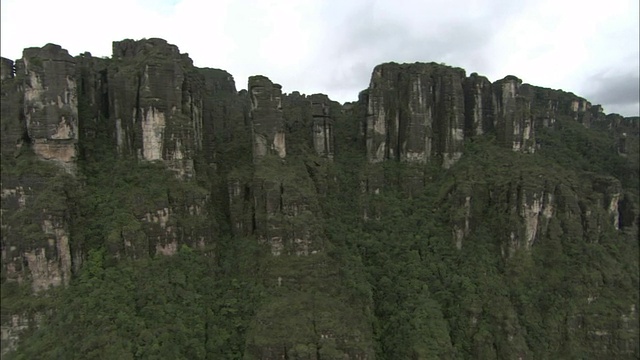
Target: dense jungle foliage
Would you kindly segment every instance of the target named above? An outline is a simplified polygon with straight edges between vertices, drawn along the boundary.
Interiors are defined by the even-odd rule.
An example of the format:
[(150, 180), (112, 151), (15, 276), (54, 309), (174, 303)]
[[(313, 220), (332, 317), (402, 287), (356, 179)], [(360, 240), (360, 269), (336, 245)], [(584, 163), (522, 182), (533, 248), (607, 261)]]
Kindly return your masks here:
[[(72, 247), (89, 249), (88, 256), (67, 288), (58, 288), (39, 296), (31, 296), (28, 284), (2, 282), (2, 312), (44, 314), (40, 328), (25, 335), (17, 351), (5, 357), (11, 359), (254, 359), (253, 349), (279, 338), (290, 359), (345, 359), (345, 349), (337, 341), (344, 338), (379, 359), (638, 359), (638, 259), (637, 218), (620, 217), (621, 230), (604, 220), (597, 230), (571, 211), (574, 201), (558, 199), (557, 211), (531, 248), (508, 245), (509, 230), (522, 226), (512, 208), (513, 189), (549, 189), (555, 195), (578, 196), (581, 204), (594, 197), (593, 179), (614, 177), (620, 180), (630, 204), (638, 204), (638, 144), (631, 140), (627, 157), (618, 155), (613, 134), (587, 128), (569, 119), (560, 119), (555, 127), (538, 132), (539, 150), (534, 154), (517, 153), (498, 145), (490, 135), (467, 141), (463, 158), (450, 169), (389, 163), (373, 168), (359, 149), (357, 122), (336, 123), (337, 150), (333, 163), (326, 165), (327, 191), (318, 196), (325, 240), (323, 253), (306, 256), (274, 256), (252, 236), (234, 236), (230, 230), (228, 208), (210, 208), (208, 218), (176, 220), (181, 229), (206, 229), (217, 234), (215, 245), (200, 250), (183, 244), (175, 256), (138, 257), (135, 253), (116, 258), (121, 232), (145, 236), (136, 217), (140, 208), (184, 201), (217, 185), (204, 178), (182, 183), (159, 165), (138, 163), (92, 147), (79, 165), (77, 185), (60, 190), (54, 181), (41, 200), (51, 203), (67, 202), (72, 210)], [(17, 171), (22, 177), (44, 169), (26, 154), (3, 164), (2, 171)], [(381, 171), (385, 180), (379, 195), (361, 192), (363, 173)], [(459, 247), (453, 239), (452, 228), (466, 214), (471, 224)], [(423, 192), (415, 193), (403, 189), (404, 179), (416, 175), (426, 180)], [(232, 153), (252, 151), (239, 145), (217, 156), (230, 162)], [(214, 203), (225, 204), (225, 193), (212, 193)], [(309, 161), (303, 154), (287, 159), (290, 163)], [(320, 327), (333, 329), (333, 336), (320, 336)], [(467, 211), (463, 206), (466, 195), (473, 198)], [(368, 209), (368, 220), (363, 218), (363, 208)]]

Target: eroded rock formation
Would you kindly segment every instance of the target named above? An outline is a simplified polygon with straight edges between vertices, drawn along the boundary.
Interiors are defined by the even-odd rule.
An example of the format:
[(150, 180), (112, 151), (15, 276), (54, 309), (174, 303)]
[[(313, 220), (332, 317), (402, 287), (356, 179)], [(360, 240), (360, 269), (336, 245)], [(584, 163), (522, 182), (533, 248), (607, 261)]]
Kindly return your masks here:
[(248, 90), (251, 101), (251, 111), (254, 161), (258, 162), (262, 158), (268, 154), (275, 154), (281, 158), (286, 157), (286, 142), (284, 128), (284, 121), (282, 111), (282, 96), (281, 85), (272, 83), (268, 78), (262, 76), (253, 76), (249, 78)]
[(161, 160), (183, 177), (193, 177), (193, 163), (195, 152), (202, 149), (203, 109), (203, 90), (201, 85), (202, 79), (196, 71), (189, 57), (180, 53), (175, 45), (171, 45), (160, 39), (151, 39), (144, 41), (127, 40), (113, 43), (113, 53), (114, 61), (109, 70), (109, 89), (110, 113), (116, 122), (116, 136), (119, 152), (127, 154), (135, 154), (141, 159), (152, 161)]
[[(174, 254), (184, 245), (204, 249), (214, 247), (223, 227), (234, 237), (263, 243), (271, 255), (264, 268), (265, 288), (280, 291), (272, 304), (259, 307), (250, 328), (262, 336), (247, 340), (247, 351), (260, 358), (291, 357), (297, 350), (281, 347), (289, 323), (300, 324), (300, 338), (319, 353), (323, 346), (350, 358), (372, 358), (372, 331), (360, 309), (340, 310), (339, 287), (326, 286), (336, 279), (340, 263), (327, 261), (328, 240), (321, 200), (339, 183), (332, 166), (345, 148), (363, 155), (356, 193), (365, 223), (385, 220), (384, 204), (374, 201), (388, 189), (419, 197), (437, 172), (461, 166), (466, 145), (484, 137), (494, 137), (499, 145), (525, 157), (541, 149), (543, 131), (553, 128), (560, 118), (612, 132), (619, 155), (628, 158), (638, 148), (627, 138), (638, 139), (638, 121), (610, 115), (574, 94), (532, 86), (511, 75), (492, 83), (485, 77), (437, 63), (383, 64), (374, 68), (369, 86), (355, 103), (340, 105), (325, 95), (283, 94), (282, 87), (263, 76), (249, 77), (247, 90), (237, 92), (234, 78), (224, 70), (196, 68), (189, 57), (162, 39), (114, 41), (112, 59), (94, 58), (87, 52), (74, 58), (57, 45), (26, 49), (20, 61), (1, 59), (2, 100), (2, 258), (3, 282), (28, 283), (35, 294), (68, 283), (86, 259), (87, 240), (76, 231), (84, 225), (73, 190), (100, 185), (83, 183), (81, 164), (125, 162), (148, 178), (119, 173), (110, 182), (129, 189), (118, 198), (106, 198), (86, 206), (110, 220), (108, 233), (99, 235), (107, 251), (116, 258), (137, 258)], [(596, 243), (610, 230), (637, 229), (638, 206), (616, 177), (588, 174), (581, 182), (569, 177), (542, 178), (541, 171), (524, 169), (505, 159), (502, 173), (482, 179), (469, 163), (442, 193), (436, 205), (448, 210), (447, 232), (457, 250), (463, 250), (478, 229), (491, 228), (506, 260), (521, 250), (529, 251), (540, 239), (559, 239), (562, 231)], [(3, 341), (14, 343), (18, 332), (37, 322), (18, 311), (3, 319)], [(322, 293), (322, 303), (309, 318), (301, 319), (289, 310), (311, 300), (309, 293)], [(314, 272), (289, 274), (275, 263), (313, 264)], [(498, 208), (500, 224), (483, 224), (484, 211)], [(336, 137), (336, 130), (343, 121), (351, 131)], [(266, 322), (278, 324), (273, 332), (264, 328)], [(164, 181), (165, 169), (173, 174), (172, 182)]]
[(462, 86), (465, 71), (435, 64), (420, 64), (400, 65), (391, 63), (377, 66), (374, 70), (368, 92), (367, 135), (367, 150), (369, 161), (375, 163), (390, 159), (408, 162), (427, 163), (436, 157), (438, 163), (447, 168), (454, 164), (462, 154), (462, 146), (464, 139), (464, 95)]
[(28, 137), (34, 151), (40, 158), (56, 162), (64, 167), (69, 171), (73, 170), (77, 151), (78, 131), (78, 101), (75, 59), (58, 45), (49, 44), (41, 48), (33, 48), (25, 49), (22, 59), (16, 63), (16, 71), (23, 80), (22, 85), (23, 99), (23, 111)]

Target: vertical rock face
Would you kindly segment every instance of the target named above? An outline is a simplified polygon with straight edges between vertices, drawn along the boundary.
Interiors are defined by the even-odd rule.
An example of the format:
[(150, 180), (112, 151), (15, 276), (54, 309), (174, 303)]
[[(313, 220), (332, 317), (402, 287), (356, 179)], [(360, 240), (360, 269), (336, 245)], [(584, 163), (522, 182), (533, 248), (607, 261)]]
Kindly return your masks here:
[(514, 151), (529, 152), (535, 152), (534, 141), (535, 138), (533, 118), (531, 115), (531, 104), (527, 97), (521, 93), (521, 89), (522, 81), (514, 76), (508, 76), (503, 79), (493, 84), (496, 102), (496, 129), (498, 141), (507, 147), (511, 147)]
[[(124, 252), (145, 256), (156, 254), (170, 255), (175, 253), (181, 244), (202, 248), (211, 241), (212, 221), (206, 222), (210, 191), (198, 187), (193, 183), (196, 172), (195, 162), (200, 156), (211, 163), (215, 140), (212, 134), (205, 135), (205, 130), (212, 129), (216, 116), (212, 108), (218, 104), (210, 92), (218, 91), (220, 82), (224, 91), (235, 92), (233, 80), (229, 75), (221, 82), (209, 72), (196, 69), (187, 54), (181, 54), (176, 46), (161, 39), (145, 39), (140, 41), (126, 40), (113, 43), (113, 58), (107, 68), (109, 115), (115, 134), (115, 144), (121, 156), (133, 156), (144, 162), (160, 162), (186, 183), (189, 190), (183, 193), (165, 195), (154, 204), (155, 208), (148, 208), (140, 215), (141, 229), (124, 238)], [(185, 232), (182, 221), (195, 225)], [(204, 99), (212, 97), (208, 102)]]
[(36, 175), (26, 176), (19, 179), (4, 175), (2, 181), (2, 236), (3, 240), (2, 255), (2, 265), (8, 281), (28, 282), (35, 293), (68, 283), (71, 276), (71, 256), (69, 242), (68, 222), (64, 217), (66, 210), (63, 203), (43, 202), (45, 196), (63, 196), (63, 194), (50, 194), (59, 189), (51, 189), (46, 185), (49, 180)]
[[(248, 94), (251, 102), (250, 118), (252, 129), (252, 164), (230, 175), (228, 185), (232, 225), (237, 235), (251, 235), (268, 248), (272, 256), (267, 258), (263, 271), (267, 291), (273, 294), (272, 300), (258, 307), (248, 329), (245, 356), (267, 359), (304, 357), (321, 359), (325, 357), (363, 359), (372, 358), (372, 352), (366, 343), (372, 337), (361, 310), (346, 304), (338, 307), (341, 286), (330, 258), (325, 251), (326, 233), (319, 200), (322, 178), (333, 154), (332, 110), (336, 106), (324, 95), (318, 94), (307, 97), (298, 93), (283, 95), (280, 87), (261, 75), (249, 78)], [(300, 269), (293, 272), (287, 269), (292, 266)]]
[[(1, 68), (2, 95), (1, 99), (2, 147), (1, 206), (0, 210), (3, 290), (25, 285), (31, 288), (32, 294), (40, 294), (51, 288), (68, 284), (72, 275), (71, 236), (67, 191), (78, 184), (68, 173), (75, 174), (79, 131), (78, 100), (76, 69), (76, 60), (58, 45), (48, 44), (41, 48), (24, 49), (23, 58), (14, 62), (2, 58)], [(15, 346), (22, 332), (38, 326), (43, 313), (31, 310), (25, 312), (18, 307), (6, 312), (3, 305), (2, 324), (2, 355)]]
[(490, 181), (484, 185), (479, 185), (473, 181), (457, 183), (449, 196), (454, 209), (451, 214), (453, 241), (459, 249), (464, 246), (464, 240), (480, 223), (485, 210), (476, 208), (482, 204), (501, 204), (508, 226), (501, 226), (495, 233), (500, 233), (503, 256), (508, 257), (520, 250), (530, 251), (537, 241), (550, 239), (549, 224), (554, 221), (562, 227), (566, 233), (589, 242), (598, 242), (608, 229), (620, 229), (620, 224), (630, 226), (629, 222), (621, 221), (621, 217), (632, 220), (637, 214), (637, 209), (627, 208), (628, 204), (623, 195), (620, 182), (616, 178), (601, 176), (586, 177), (580, 187), (569, 187), (564, 184), (573, 181), (565, 178), (548, 178), (543, 180), (541, 175), (527, 171), (517, 173), (509, 183), (497, 184)]
[(217, 163), (215, 156), (216, 151), (221, 151), (223, 144), (228, 144), (238, 139), (239, 136), (243, 136), (245, 121), (243, 111), (243, 102), (237, 93), (235, 83), (233, 77), (228, 72), (217, 69), (204, 68), (197, 70), (202, 77), (204, 93), (202, 113), (203, 121), (202, 152), (206, 162), (210, 164)]
[[(343, 276), (340, 262), (324, 249), (331, 248), (321, 205), (321, 198), (340, 186), (339, 166), (362, 166), (362, 172), (349, 175), (360, 181), (364, 221), (384, 220), (387, 198), (374, 196), (390, 188), (399, 189), (410, 197), (424, 195), (424, 186), (436, 177), (428, 165), (451, 169), (455, 177), (434, 201), (447, 208), (444, 232), (460, 251), (483, 230), (499, 242), (505, 259), (536, 244), (566, 234), (595, 243), (613, 229), (637, 231), (638, 215), (637, 197), (612, 176), (590, 176), (578, 179), (531, 170), (508, 161), (498, 175), (475, 170), (461, 159), (465, 139), (493, 134), (504, 147), (523, 154), (536, 151), (536, 136), (561, 117), (614, 132), (621, 156), (631, 159), (637, 151), (638, 121), (602, 113), (602, 108), (572, 94), (528, 85), (512, 75), (493, 83), (476, 73), (466, 78), (464, 70), (437, 64), (382, 64), (374, 69), (369, 88), (362, 92), (358, 103), (341, 106), (324, 95), (283, 94), (281, 86), (260, 75), (249, 78), (248, 90), (238, 93), (232, 75), (220, 69), (196, 69), (187, 55), (162, 39), (113, 42), (113, 59), (97, 59), (86, 53), (74, 58), (57, 45), (27, 49), (16, 63), (4, 58), (0, 60), (2, 167), (0, 220), (3, 282), (29, 284), (34, 294), (67, 284), (85, 255), (82, 247), (104, 246), (112, 257), (140, 258), (174, 254), (184, 244), (201, 249), (214, 243), (217, 219), (227, 222), (236, 238), (252, 238), (265, 245), (273, 256), (261, 257), (264, 285), (276, 301), (261, 304), (251, 325), (258, 336), (247, 341), (249, 355), (266, 358), (338, 356), (355, 359), (374, 358), (370, 318), (343, 301), (347, 284), (337, 284)], [(96, 190), (110, 182), (118, 196), (102, 193), (83, 205), (93, 213), (76, 221), (73, 187)], [(38, 322), (19, 311), (2, 315), (3, 342), (14, 344), (17, 332)], [(104, 159), (121, 167), (114, 179), (89, 173)], [(340, 148), (366, 155), (369, 165), (338, 157)], [(84, 160), (79, 171), (95, 183), (80, 184), (73, 176), (77, 158)], [(500, 223), (482, 224), (488, 210)], [(165, 169), (172, 170), (178, 177), (165, 177)], [(404, 163), (400, 166), (380, 166), (385, 162)], [(342, 128), (344, 118), (355, 120)], [(311, 317), (300, 316), (312, 308)], [(502, 160), (490, 158), (489, 165)]]
[(27, 131), (30, 140), (34, 151), (40, 158), (54, 161), (70, 171), (73, 169), (78, 137), (78, 104), (76, 74), (76, 62), (68, 53), (58, 45), (49, 44), (41, 48), (33, 48), (25, 49), (21, 60), (17, 62), (16, 71), (24, 78), (23, 89), (24, 98), (23, 109)]
[(465, 106), (465, 135), (470, 137), (473, 136), (483, 135), (485, 133), (495, 131), (495, 126), (496, 104), (493, 97), (493, 88), (491, 83), (486, 77), (480, 76), (473, 72), (464, 82)]
[(622, 187), (619, 181), (612, 177), (598, 177), (593, 180), (593, 191), (602, 195), (602, 202), (599, 206), (604, 209), (607, 215), (609, 224), (611, 224), (615, 229), (619, 229), (620, 219), (620, 213), (619, 204), (622, 199)]
[(253, 76), (249, 78), (248, 90), (251, 101), (251, 111), (253, 142), (253, 151), (254, 161), (258, 161), (267, 154), (275, 154), (282, 158), (286, 157), (286, 147), (283, 116), (282, 111), (282, 95), (281, 86), (273, 83), (267, 78), (263, 76)]
[[(230, 175), (228, 183), (232, 222), (237, 234), (255, 234), (261, 242), (269, 244), (273, 255), (308, 255), (316, 253), (322, 248), (321, 229), (317, 218), (320, 214), (316, 190), (304, 164), (296, 160), (284, 161), (287, 150), (285, 141), (286, 131), (283, 109), (283, 97), (280, 86), (261, 76), (254, 76), (249, 78), (248, 90), (251, 103), (250, 119), (252, 128), (253, 165), (250, 178)], [(295, 101), (289, 101), (293, 106), (311, 109), (311, 102), (298, 95)], [(312, 134), (309, 126), (307, 141), (311, 142)], [(296, 116), (305, 117), (302, 112), (294, 111)], [(247, 206), (247, 198), (251, 198), (250, 206)], [(301, 119), (300, 124), (308, 123), (305, 119)]]
[(109, 87), (110, 113), (115, 120), (116, 140), (119, 151), (123, 154), (134, 154), (140, 159), (150, 161), (162, 160), (182, 177), (193, 177), (193, 159), (196, 151), (200, 149), (202, 144), (202, 94), (197, 91), (198, 86), (192, 86), (202, 79), (189, 71), (194, 71), (190, 58), (180, 54), (177, 47), (157, 38), (138, 41), (128, 40), (113, 43), (113, 58), (117, 60), (109, 69)]
[(317, 155), (328, 158), (333, 158), (334, 152), (333, 127), (333, 122), (329, 98), (325, 95), (321, 94), (316, 94), (309, 97), (312, 105), (313, 129), (313, 144)]
[(14, 156), (26, 140), (26, 126), (23, 121), (20, 121), (20, 115), (22, 112), (21, 104), (22, 100), (22, 92), (18, 91), (18, 79), (15, 79), (14, 66), (14, 62), (8, 59), (1, 58), (0, 69), (1, 74), (0, 113), (1, 119), (0, 144), (3, 156)]
[(534, 118), (535, 128), (544, 127), (548, 127), (553, 126), (559, 116), (565, 116), (570, 117), (581, 123), (586, 127), (590, 127), (593, 119), (591, 105), (588, 101), (573, 94), (559, 90), (555, 90), (537, 87), (526, 84), (522, 86), (523, 90), (531, 104), (531, 114)]
[(525, 84), (513, 75), (492, 83), (487, 78), (474, 73), (465, 78), (463, 70), (433, 63), (425, 64), (381, 64), (374, 69), (369, 87), (360, 101), (366, 102), (367, 110), (365, 133), (367, 152), (369, 162), (376, 163), (390, 159), (423, 164), (434, 162), (446, 168), (450, 167), (461, 157), (464, 138), (493, 133), (502, 145), (518, 152), (533, 153), (535, 149), (535, 128), (552, 126), (558, 116), (569, 116), (589, 127), (598, 117), (598, 107), (593, 107), (584, 99), (562, 91), (541, 88)]
[(110, 153), (115, 153), (114, 127), (109, 122), (109, 95), (107, 66), (108, 60), (106, 59), (92, 57), (90, 53), (84, 53), (76, 57), (76, 77), (78, 82), (79, 144), (79, 157), (83, 159), (92, 160), (101, 155), (100, 149), (95, 148), (101, 142), (109, 144)]
[(375, 163), (390, 159), (418, 163), (427, 163), (437, 156), (438, 163), (447, 169), (461, 157), (464, 137), (464, 96), (462, 84), (465, 75), (463, 70), (435, 64), (390, 64), (378, 65), (374, 70), (368, 94), (368, 109), (366, 127), (367, 151), (369, 161)]
[(2, 269), (8, 282), (27, 282), (35, 293), (69, 283), (72, 265), (70, 249), (68, 206), (66, 192), (75, 181), (64, 173), (75, 173), (78, 135), (78, 104), (75, 60), (63, 49), (56, 45), (49, 44), (41, 48), (30, 48), (25, 50), (22, 58), (16, 62), (17, 73), (13, 73), (13, 63), (6, 59), (2, 59), (2, 177), (1, 181), (2, 207)]
[(42, 322), (43, 318), (42, 314), (38, 314), (32, 315), (24, 313), (25, 314), (20, 314), (2, 315), (2, 325), (0, 325), (0, 336), (1, 342), (0, 353), (3, 355), (17, 348), (20, 338), (22, 332), (38, 326), (40, 322)]
[[(9, 281), (28, 281), (35, 293), (69, 282), (73, 265), (82, 264), (82, 238), (75, 242), (75, 248), (71, 250), (69, 188), (79, 186), (72, 177), (63, 176), (63, 172), (74, 172), (77, 156), (90, 160), (111, 148), (123, 156), (132, 155), (143, 161), (160, 161), (184, 179), (193, 176), (195, 154), (203, 150), (203, 99), (210, 90), (205, 85), (205, 77), (197, 72), (188, 57), (181, 55), (176, 47), (158, 39), (136, 41), (127, 40), (114, 43), (114, 59), (97, 59), (86, 53), (74, 58), (57, 45), (26, 49), (14, 68), (12, 60), (2, 59), (2, 265)], [(173, 194), (164, 194), (151, 205), (137, 206), (131, 215), (133, 219), (112, 237), (121, 243), (115, 253), (135, 258), (155, 254), (172, 254), (183, 241), (193, 246), (203, 247), (210, 236), (210, 220), (206, 224), (208, 193), (194, 185)], [(228, 76), (223, 85), (223, 91), (235, 94), (233, 79)], [(83, 140), (82, 153), (77, 149), (80, 136)], [(188, 231), (181, 221), (189, 223)]]
[(15, 74), (14, 73), (14, 63), (12, 60), (4, 58), (0, 58), (0, 81), (4, 81), (4, 80), (13, 78)]

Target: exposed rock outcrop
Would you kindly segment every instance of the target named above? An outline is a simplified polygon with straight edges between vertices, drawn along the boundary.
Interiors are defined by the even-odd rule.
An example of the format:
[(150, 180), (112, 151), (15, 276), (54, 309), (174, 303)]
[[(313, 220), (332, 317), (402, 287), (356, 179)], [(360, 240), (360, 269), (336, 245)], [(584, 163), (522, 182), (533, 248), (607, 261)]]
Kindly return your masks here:
[(202, 97), (202, 117), (203, 127), (202, 152), (206, 162), (217, 165), (220, 160), (216, 158), (216, 154), (229, 150), (229, 145), (241, 142), (243, 137), (249, 134), (248, 114), (245, 114), (247, 105), (244, 97), (239, 95), (236, 90), (235, 82), (231, 74), (223, 70), (207, 68), (197, 69), (203, 80), (203, 89), (205, 96)]
[[(91, 160), (104, 156), (104, 152), (112, 153), (116, 152), (114, 132), (110, 122), (109, 103), (108, 60), (94, 57), (89, 53), (83, 53), (75, 58), (76, 62), (76, 77), (78, 81), (79, 145), (79, 158)], [(100, 143), (110, 144), (104, 148), (95, 148)]]
[[(237, 172), (230, 174), (228, 182), (228, 190), (231, 212), (231, 219), (236, 234), (254, 234), (262, 242), (269, 244), (273, 255), (293, 254), (298, 255), (308, 255), (316, 253), (323, 248), (322, 229), (319, 223), (320, 210), (315, 186), (304, 164), (298, 160), (286, 161), (285, 122), (282, 109), (283, 101), (280, 87), (261, 75), (249, 78), (249, 91), (252, 106), (250, 116), (252, 126), (253, 160), (254, 165), (250, 172), (250, 176), (245, 172), (242, 176)], [(299, 97), (309, 110), (312, 102)], [(312, 139), (310, 126), (308, 140)]]
[(22, 314), (2, 314), (2, 318), (0, 328), (0, 336), (1, 342), (0, 353), (4, 355), (9, 352), (16, 349), (22, 333), (37, 327), (42, 322), (43, 318), (42, 314), (29, 315), (29, 314), (24, 313)]
[(4, 58), (0, 58), (0, 81), (2, 81), (10, 79), (14, 77), (15, 75), (14, 63), (12, 60)]
[(523, 92), (526, 88), (521, 89), (522, 81), (514, 76), (508, 76), (503, 79), (493, 84), (496, 102), (496, 123), (495, 125), (498, 141), (507, 147), (511, 147), (514, 151), (531, 152), (535, 151), (534, 142), (535, 136), (533, 118), (531, 114), (531, 104), (527, 97)]
[(13, 62), (3, 58), (2, 103), (2, 211), (2, 267), (7, 281), (30, 284), (31, 289), (36, 293), (68, 283), (71, 277), (72, 266), (67, 198), (65, 192), (74, 185), (74, 179), (64, 173), (75, 173), (78, 135), (78, 105), (75, 61), (67, 52), (56, 45), (49, 44), (41, 48), (25, 49), (22, 59), (17, 61), (15, 65), (17, 72), (13, 74)]
[(316, 94), (309, 97), (312, 104), (313, 130), (313, 144), (317, 155), (328, 158), (333, 158), (334, 152), (333, 117), (332, 119), (331, 103), (327, 95), (320, 94)]
[(456, 183), (448, 196), (453, 207), (451, 212), (452, 234), (453, 241), (458, 249), (463, 248), (466, 237), (479, 227), (487, 226), (482, 219), (485, 215), (485, 207), (491, 204), (499, 204), (503, 209), (501, 213), (505, 217), (497, 222), (505, 222), (494, 229), (493, 234), (501, 234), (499, 239), (503, 256), (509, 257), (521, 250), (528, 251), (540, 240), (546, 241), (557, 234), (550, 233), (550, 222), (555, 221), (567, 233), (588, 243), (598, 242), (608, 234), (609, 229), (620, 229), (620, 215), (632, 220), (635, 209), (624, 215), (623, 207), (627, 206), (621, 194), (621, 185), (617, 179), (610, 177), (595, 176), (585, 179), (585, 184), (566, 186), (573, 183), (574, 179), (558, 178), (549, 178), (543, 179), (543, 175), (527, 171), (521, 172), (509, 182), (500, 184), (489, 177), (485, 179), (486, 183), (477, 183), (470, 179)]
[(17, 178), (3, 174), (2, 189), (2, 265), (7, 281), (30, 284), (34, 294), (39, 292), (68, 283), (71, 278), (72, 266), (69, 225), (66, 215), (68, 211), (64, 196), (65, 186), (72, 186), (69, 182), (64, 181), (57, 177), (45, 178), (36, 174), (30, 174)]
[[(245, 350), (253, 356), (265, 358), (338, 356), (361, 359), (373, 358), (373, 331), (370, 325), (370, 289), (358, 289), (357, 300), (343, 308), (342, 260), (327, 250), (337, 248), (324, 223), (333, 209), (323, 209), (323, 196), (332, 201), (331, 189), (340, 187), (339, 166), (354, 166), (352, 176), (354, 208), (360, 206), (363, 229), (385, 223), (387, 197), (377, 195), (397, 190), (409, 199), (433, 201), (433, 219), (444, 219), (442, 227), (430, 227), (424, 241), (451, 237), (454, 247), (463, 252), (469, 241), (490, 235), (505, 262), (530, 251), (538, 242), (570, 238), (596, 244), (610, 234), (638, 231), (638, 196), (627, 188), (624, 179), (590, 173), (558, 175), (520, 165), (520, 161), (544, 147), (544, 135), (570, 122), (608, 131), (621, 159), (632, 159), (637, 151), (638, 121), (604, 114), (601, 107), (571, 93), (532, 86), (511, 75), (492, 83), (485, 77), (439, 63), (383, 64), (374, 68), (369, 86), (355, 103), (340, 105), (323, 94), (282, 94), (282, 87), (263, 76), (250, 76), (247, 90), (238, 92), (233, 77), (225, 70), (196, 68), (187, 54), (162, 39), (114, 41), (112, 58), (96, 58), (87, 52), (74, 58), (57, 45), (26, 49), (20, 61), (0, 60), (2, 140), (1, 218), (3, 282), (28, 285), (35, 295), (65, 284), (81, 269), (88, 248), (102, 246), (111, 258), (140, 258), (174, 254), (184, 245), (201, 249), (216, 248), (219, 233), (264, 244), (265, 256), (260, 258), (261, 285), (271, 298), (255, 307)], [(13, 346), (17, 333), (39, 322), (18, 311), (3, 316), (3, 346)], [(481, 136), (488, 139), (486, 164), (465, 164), (465, 145), (472, 149)], [(425, 195), (425, 187), (441, 174), (455, 174), (437, 195)], [(98, 192), (106, 187), (118, 196), (106, 192), (79, 207), (76, 192), (87, 188)], [(92, 172), (104, 161), (115, 168), (96, 176)], [(506, 338), (522, 337), (520, 327), (505, 330)], [(486, 165), (500, 174), (487, 174), (473, 167)], [(504, 164), (496, 166), (493, 157), (506, 152)], [(486, 211), (494, 211), (491, 224), (483, 220)], [(299, 330), (290, 342), (291, 323)], [(421, 245), (412, 253), (422, 261)], [(354, 159), (340, 159), (342, 150)], [(494, 141), (513, 152), (493, 147)], [(311, 307), (308, 318), (298, 315)], [(471, 328), (478, 330), (475, 314)], [(82, 210), (100, 215), (83, 216)], [(586, 130), (578, 125), (569, 130)]]
[[(111, 151), (125, 157), (132, 155), (143, 161), (160, 161), (184, 179), (193, 178), (195, 155), (203, 151), (203, 128), (204, 98), (215, 86), (205, 86), (206, 77), (197, 71), (187, 56), (180, 54), (177, 48), (159, 39), (136, 41), (127, 40), (115, 43), (113, 60), (94, 58), (88, 52), (74, 58), (58, 45), (49, 44), (41, 48), (28, 48), (14, 66), (9, 59), (2, 59), (2, 150), (3, 162), (2, 185), (2, 209), (3, 267), (10, 281), (29, 281), (34, 293), (68, 283), (73, 268), (78, 269), (84, 255), (81, 241), (75, 241), (73, 250), (70, 239), (70, 214), (73, 203), (68, 198), (71, 187), (78, 186), (73, 178), (63, 176), (60, 171), (75, 173), (79, 156), (88, 161), (98, 161)], [(209, 196), (201, 189), (186, 186), (182, 191), (164, 195), (152, 205), (138, 205), (130, 216), (136, 217), (119, 231), (103, 236), (120, 238), (110, 240), (115, 255), (137, 258), (156, 254), (171, 254), (182, 243), (202, 248), (211, 236), (210, 229), (203, 221), (207, 217)], [(223, 91), (235, 96), (234, 80), (227, 74)], [(20, 162), (20, 171), (5, 171), (11, 164)], [(56, 166), (58, 170), (49, 167), (43, 160)], [(217, 121), (210, 115), (206, 121)], [(180, 232), (174, 227), (181, 224)], [(184, 227), (185, 221), (192, 225)]]
[(435, 64), (400, 64), (390, 63), (377, 66), (374, 70), (369, 88), (367, 101), (368, 109), (366, 124), (367, 152), (369, 161), (375, 163), (390, 159), (407, 162), (428, 163), (434, 159), (445, 168), (452, 166), (461, 156), (464, 137), (464, 96), (462, 84), (465, 76), (464, 70)]
[(481, 135), (495, 131), (495, 126), (496, 104), (494, 100), (492, 84), (486, 77), (480, 76), (476, 73), (473, 73), (464, 80), (465, 106), (465, 135), (469, 137)]
[(202, 91), (194, 84), (202, 80), (195, 71), (188, 56), (179, 53), (178, 48), (158, 38), (138, 41), (128, 40), (113, 43), (113, 56), (115, 61), (109, 68), (109, 87), (110, 113), (116, 123), (116, 139), (119, 151), (124, 154), (135, 154), (138, 158), (149, 161), (162, 160), (181, 177), (193, 177), (195, 152), (201, 148), (203, 123), (202, 114)]
[(19, 80), (15, 79), (14, 66), (14, 62), (8, 59), (2, 58), (0, 60), (1, 83), (0, 102), (0, 116), (1, 121), (0, 144), (3, 157), (12, 157), (17, 155), (19, 150), (23, 143), (28, 142), (26, 123), (20, 119), (23, 112), (21, 105), (23, 98), (22, 93), (19, 89)]
[(77, 151), (78, 131), (78, 103), (76, 73), (76, 62), (66, 51), (57, 45), (48, 44), (41, 48), (29, 48), (24, 50), (23, 58), (16, 63), (16, 71), (23, 80), (22, 84), (24, 97), (23, 110), (28, 137), (34, 152), (42, 159), (54, 161), (69, 171), (73, 171)]
[(253, 143), (253, 154), (255, 162), (259, 162), (261, 158), (268, 154), (275, 154), (282, 158), (286, 157), (286, 142), (284, 128), (284, 121), (282, 111), (282, 96), (281, 85), (272, 83), (268, 78), (262, 76), (253, 76), (249, 78), (248, 90), (251, 101), (251, 112)]

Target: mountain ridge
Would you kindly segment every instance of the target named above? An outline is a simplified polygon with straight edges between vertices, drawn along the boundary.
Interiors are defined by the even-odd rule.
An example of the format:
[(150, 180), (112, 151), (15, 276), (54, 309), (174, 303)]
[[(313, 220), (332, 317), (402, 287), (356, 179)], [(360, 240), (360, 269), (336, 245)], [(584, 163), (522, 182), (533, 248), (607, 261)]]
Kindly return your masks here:
[[(261, 75), (249, 77), (246, 90), (237, 91), (233, 76), (222, 69), (196, 68), (188, 56), (162, 39), (114, 41), (112, 58), (95, 58), (87, 53), (72, 57), (58, 45), (26, 49), (20, 61), (2, 60), (2, 217), (3, 355), (25, 340), (18, 353), (29, 358), (44, 350), (49, 356), (99, 356), (101, 351), (123, 358), (171, 357), (290, 358), (496, 358), (561, 356), (637, 356), (637, 295), (629, 289), (638, 284), (637, 261), (624, 256), (637, 252), (638, 213), (638, 119), (609, 114), (575, 94), (528, 85), (513, 75), (491, 83), (486, 77), (437, 63), (381, 64), (373, 68), (371, 82), (355, 102), (341, 104), (322, 94), (282, 93), (282, 86)], [(184, 339), (169, 336), (153, 318), (153, 313), (171, 324), (171, 310), (181, 308), (189, 325), (176, 330)], [(97, 351), (66, 343), (52, 350), (45, 347), (66, 329), (76, 329)], [(112, 316), (90, 307), (97, 302), (117, 313), (117, 303), (135, 303), (136, 307), (122, 307), (127, 316), (102, 323)], [(112, 328), (109, 341), (91, 338), (93, 322)], [(120, 297), (114, 303), (92, 283), (98, 283)], [(561, 335), (540, 329), (539, 320), (558, 328)], [(145, 271), (163, 266), (167, 281)], [(160, 305), (153, 297), (159, 290), (171, 295)], [(75, 321), (71, 304), (89, 316)], [(140, 295), (132, 285), (154, 284)], [(542, 289), (548, 284), (558, 293), (548, 298)], [(594, 262), (595, 269), (586, 269), (577, 259)], [(183, 309), (185, 296), (199, 305)], [(572, 284), (566, 294), (559, 278)], [(503, 310), (493, 309), (492, 302), (503, 303)], [(205, 283), (217, 284), (222, 292), (207, 287)], [(618, 325), (603, 325), (601, 318)], [(546, 279), (542, 284), (531, 273)]]

